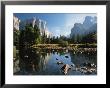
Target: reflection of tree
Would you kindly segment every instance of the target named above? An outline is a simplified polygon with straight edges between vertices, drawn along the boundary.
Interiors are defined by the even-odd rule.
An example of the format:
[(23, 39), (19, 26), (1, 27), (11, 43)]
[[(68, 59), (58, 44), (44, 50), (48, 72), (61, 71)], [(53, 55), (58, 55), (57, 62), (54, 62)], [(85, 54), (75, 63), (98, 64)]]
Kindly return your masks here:
[(23, 75), (24, 74), (39, 74), (40, 71), (41, 73), (41, 71), (46, 69), (46, 65), (49, 59), (49, 54), (45, 52), (41, 51), (43, 50), (39, 51), (39, 53), (36, 53), (36, 50), (32, 48), (26, 48), (20, 47), (19, 50), (19, 55), (20, 57), (19, 62), (20, 72), (22, 73), (19, 73)]
[(28, 72), (31, 72), (33, 69), (34, 67), (34, 70), (38, 70), (40, 68), (36, 65), (38, 65), (40, 59), (40, 55), (38, 54), (36, 54), (35, 50), (30, 48), (24, 49), (26, 48), (20, 48), (19, 52), (20, 60), (20, 65), (19, 65), (22, 71), (24, 70)]

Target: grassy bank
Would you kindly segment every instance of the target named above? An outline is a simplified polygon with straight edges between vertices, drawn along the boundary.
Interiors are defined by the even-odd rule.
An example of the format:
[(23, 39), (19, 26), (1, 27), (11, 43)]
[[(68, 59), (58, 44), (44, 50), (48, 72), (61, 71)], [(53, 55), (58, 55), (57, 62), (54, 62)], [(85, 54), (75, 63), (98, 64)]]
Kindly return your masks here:
[(73, 52), (75, 54), (82, 53), (80, 54), (84, 53), (83, 54), (93, 55), (97, 54), (97, 45), (95, 44), (69, 44), (66, 46), (65, 47), (59, 44), (37, 44), (39, 45), (35, 45), (31, 47), (35, 49), (38, 51), (43, 51), (41, 50), (48, 51), (54, 51), (52, 50), (59, 52), (68, 50), (69, 51)]
[(97, 48), (97, 44), (70, 44), (63, 46), (65, 45), (57, 44), (36, 44), (38, 45), (33, 45), (32, 48), (36, 48), (47, 49), (66, 49), (71, 50), (79, 48)]

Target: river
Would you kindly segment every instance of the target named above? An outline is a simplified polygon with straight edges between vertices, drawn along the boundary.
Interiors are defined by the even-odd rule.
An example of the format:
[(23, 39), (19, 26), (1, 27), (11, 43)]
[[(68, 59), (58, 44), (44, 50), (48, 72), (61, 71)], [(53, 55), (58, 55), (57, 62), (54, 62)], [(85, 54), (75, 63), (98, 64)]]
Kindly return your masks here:
[[(97, 75), (97, 54), (83, 53), (75, 53), (74, 51), (62, 50), (44, 50), (28, 49), (23, 49), (19, 50), (19, 53), (17, 53), (16, 58), (14, 61), (14, 75), (65, 75), (64, 71), (65, 70), (61, 68), (65, 65), (69, 66), (69, 70), (68, 68), (66, 75)], [(88, 71), (90, 70), (92, 69), (92, 71)]]

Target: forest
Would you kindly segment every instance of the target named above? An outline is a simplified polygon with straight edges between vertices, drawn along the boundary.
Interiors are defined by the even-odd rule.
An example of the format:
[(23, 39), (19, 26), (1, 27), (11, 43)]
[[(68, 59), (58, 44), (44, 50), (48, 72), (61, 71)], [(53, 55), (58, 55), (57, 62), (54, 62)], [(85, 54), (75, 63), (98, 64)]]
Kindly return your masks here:
[(45, 31), (43, 35), (40, 34), (40, 30), (36, 25), (33, 27), (32, 28), (32, 24), (28, 25), (30, 24), (26, 25), (24, 30), (14, 30), (14, 46), (26, 46), (24, 45), (29, 46), (40, 44), (60, 44), (62, 46), (66, 46), (70, 44), (96, 44), (97, 42), (97, 36), (96, 32), (89, 33), (85, 35), (80, 35), (70, 37), (72, 38), (68, 37), (64, 36), (65, 35), (60, 35), (60, 37), (57, 36), (56, 38), (55, 36), (49, 37), (51, 36), (47, 37), (47, 34), (46, 36)]

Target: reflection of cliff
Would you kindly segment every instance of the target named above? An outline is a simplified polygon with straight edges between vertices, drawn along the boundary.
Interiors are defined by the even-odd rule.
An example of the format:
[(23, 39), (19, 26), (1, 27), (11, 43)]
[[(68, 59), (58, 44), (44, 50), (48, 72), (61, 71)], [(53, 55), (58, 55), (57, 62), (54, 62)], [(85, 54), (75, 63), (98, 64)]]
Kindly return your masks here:
[[(46, 69), (46, 65), (48, 62), (49, 58), (49, 54), (44, 52), (43, 53), (39, 51), (39, 53), (36, 53), (36, 50), (35, 50), (31, 48), (26, 49), (22, 47), (21, 49), (20, 47), (19, 54), (20, 58), (19, 59), (19, 63), (16, 65), (18, 65), (17, 68), (15, 66), (14, 71), (15, 74), (20, 74), (25, 75), (28, 74), (26, 75), (31, 74), (39, 74), (41, 71)], [(19, 70), (15, 70), (18, 69), (19, 66)]]
[(79, 65), (83, 63), (90, 62), (90, 63), (94, 62), (96, 65), (97, 61), (97, 56), (96, 55), (92, 55), (80, 54), (75, 54), (71, 52), (70, 54), (71, 58), (71, 63), (72, 61), (75, 65)]
[(38, 70), (45, 70), (46, 68), (46, 64), (47, 64), (49, 59), (50, 59), (49, 53), (42, 53), (40, 57), (40, 60), (38, 66), (39, 64), (40, 69)]

